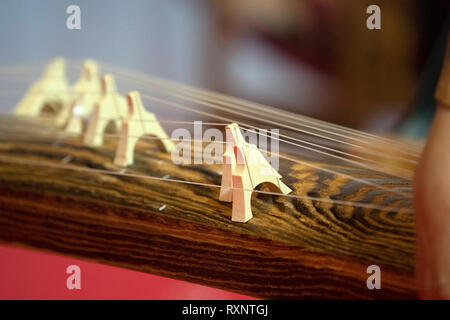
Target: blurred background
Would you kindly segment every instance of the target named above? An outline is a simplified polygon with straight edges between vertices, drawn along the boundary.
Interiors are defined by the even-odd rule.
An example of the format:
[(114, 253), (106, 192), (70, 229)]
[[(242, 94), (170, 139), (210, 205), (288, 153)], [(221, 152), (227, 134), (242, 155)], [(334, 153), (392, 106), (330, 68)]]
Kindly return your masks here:
[[(0, 65), (42, 63), (57, 56), (78, 60), (89, 58), (261, 103), (357, 129), (378, 133), (424, 139), (436, 106), (433, 96), (443, 57), (448, 29), (450, 1), (446, 0), (240, 0), (95, 0), (48, 0), (42, 1), (20, 0), (1, 0), (0, 5)], [(165, 298), (238, 299), (243, 297), (212, 289), (159, 278), (123, 270), (107, 270), (107, 266), (93, 265), (70, 258), (53, 257), (0, 246), (0, 298)], [(85, 288), (78, 297), (65, 289), (65, 265), (80, 264), (88, 278), (97, 280), (96, 284)], [(75, 4), (81, 7), (81, 30), (67, 30), (67, 6)], [(367, 30), (367, 7), (374, 4), (381, 8), (381, 30)], [(0, 102), (0, 114), (9, 113), (19, 97)], [(1, 91), (8, 93), (12, 79), (0, 79)], [(30, 76), (22, 90), (36, 79)]]
[[(0, 64), (10, 64), (45, 60), (59, 55), (74, 59), (91, 58), (193, 85), (233, 95), (350, 127), (379, 133), (395, 132), (414, 137), (424, 137), (435, 106), (433, 92), (440, 68), (449, 21), (448, 16), (449, 2), (444, 0), (425, 1), (421, 0), (378, 1), (374, 0), (245, 0), (132, 0), (128, 1), (108, 0), (84, 1), (49, 0), (43, 1), (3, 0), (0, 5)], [(81, 30), (67, 30), (66, 25), (66, 9), (71, 3), (81, 7)], [(373, 3), (381, 7), (381, 30), (366, 29), (367, 7)], [(13, 106), (1, 105), (1, 113), (8, 112)]]

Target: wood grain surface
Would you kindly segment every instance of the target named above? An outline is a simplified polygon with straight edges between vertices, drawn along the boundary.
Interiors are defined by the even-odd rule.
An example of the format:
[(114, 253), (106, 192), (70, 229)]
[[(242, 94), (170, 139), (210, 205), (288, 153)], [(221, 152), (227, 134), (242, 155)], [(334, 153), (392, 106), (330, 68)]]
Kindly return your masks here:
[[(82, 146), (79, 138), (60, 136), (56, 130), (26, 121), (2, 119), (0, 123), (0, 242), (28, 247), (197, 283), (262, 298), (324, 298), (403, 299), (416, 297), (414, 278), (415, 244), (414, 218), (411, 199), (406, 195), (398, 195), (337, 175), (292, 162), (280, 162), (284, 182), (298, 195), (348, 201), (355, 201), (399, 208), (390, 211), (340, 205), (320, 201), (254, 193), (252, 203), (254, 218), (245, 224), (231, 222), (231, 204), (218, 201), (219, 188), (123, 175), (112, 163), (116, 142), (114, 138), (106, 139), (104, 146), (96, 149)], [(134, 165), (127, 169), (125, 173), (220, 185), (220, 165), (174, 165), (169, 154), (161, 152), (153, 141), (138, 142)], [(317, 163), (313, 165), (335, 170), (410, 194), (410, 181), (383, 174), (356, 168)], [(366, 285), (368, 265), (378, 265), (381, 269), (381, 290), (369, 290)]]

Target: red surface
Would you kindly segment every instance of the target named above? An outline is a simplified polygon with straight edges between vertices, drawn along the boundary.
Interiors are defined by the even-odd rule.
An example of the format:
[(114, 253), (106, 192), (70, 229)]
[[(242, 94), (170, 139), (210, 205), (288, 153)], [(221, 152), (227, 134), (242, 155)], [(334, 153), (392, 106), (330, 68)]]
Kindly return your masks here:
[[(0, 246), (0, 299), (254, 299), (249, 297), (212, 288), (190, 283), (147, 274), (56, 255), (30, 250), (5, 246)], [(66, 274), (66, 268), (70, 265), (78, 265), (81, 270), (81, 290), (69, 290), (66, 286), (66, 280), (70, 275)]]

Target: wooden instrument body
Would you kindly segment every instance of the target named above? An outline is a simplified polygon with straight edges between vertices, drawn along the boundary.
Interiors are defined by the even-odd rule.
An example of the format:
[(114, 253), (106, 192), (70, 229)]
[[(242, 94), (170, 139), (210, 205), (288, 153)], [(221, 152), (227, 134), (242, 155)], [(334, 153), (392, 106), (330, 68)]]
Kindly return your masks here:
[[(231, 203), (219, 201), (219, 188), (202, 185), (176, 182), (170, 180), (192, 181), (220, 186), (220, 165), (174, 165), (169, 154), (161, 151), (154, 141), (140, 140), (137, 145), (134, 165), (128, 168), (125, 176), (113, 162), (117, 139), (106, 139), (103, 147), (93, 148), (83, 146), (80, 138), (64, 137), (40, 124), (8, 119), (1, 122), (3, 129), (0, 138), (0, 241), (81, 258), (206, 285), (261, 298), (416, 298), (414, 279), (415, 230), (411, 199), (395, 195), (344, 177), (290, 162), (280, 163), (280, 172), (285, 183), (299, 195), (345, 201), (360, 201), (398, 208), (395, 212), (369, 208), (354, 207), (327, 202), (254, 193), (252, 201), (253, 218), (247, 223), (231, 222)], [(336, 169), (349, 175), (372, 181), (387, 188), (410, 189), (410, 181), (366, 170), (320, 163), (314, 163), (319, 167)], [(381, 267), (381, 289), (369, 290), (366, 284), (370, 264)]]

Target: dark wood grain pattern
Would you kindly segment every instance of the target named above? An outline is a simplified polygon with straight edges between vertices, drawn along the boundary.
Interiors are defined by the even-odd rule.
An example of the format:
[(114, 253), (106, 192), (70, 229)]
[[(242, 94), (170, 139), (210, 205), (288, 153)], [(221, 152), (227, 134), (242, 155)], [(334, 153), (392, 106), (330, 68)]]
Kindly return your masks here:
[[(357, 201), (399, 208), (399, 211), (386, 211), (254, 193), (252, 203), (254, 218), (245, 224), (230, 222), (231, 204), (218, 201), (219, 188), (88, 171), (70, 170), (10, 161), (14, 159), (56, 164), (64, 162), (75, 168), (102, 169), (116, 173), (121, 170), (112, 164), (115, 145), (114, 139), (107, 139), (105, 146), (97, 149), (82, 146), (78, 138), (60, 137), (45, 127), (3, 120), (0, 125), (0, 242), (34, 248), (202, 284), (263, 298), (416, 298), (413, 273), (415, 248), (414, 217), (411, 211), (411, 199), (406, 196), (396, 195), (346, 178), (298, 164), (282, 163), (280, 172), (295, 194), (349, 201)], [(170, 155), (160, 152), (154, 142), (144, 141), (138, 144), (134, 165), (126, 172), (137, 174), (220, 185), (220, 166), (175, 166), (170, 159)], [(315, 163), (321, 166), (381, 184), (385, 187), (408, 192), (411, 186), (408, 181), (383, 174), (354, 168)], [(370, 290), (366, 288), (367, 267), (374, 264), (380, 266), (382, 273), (382, 290)]]

